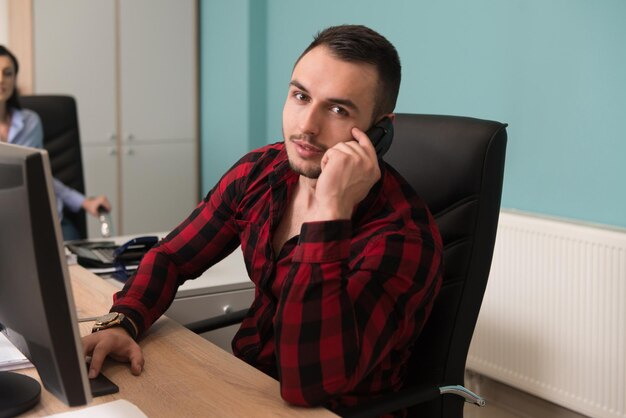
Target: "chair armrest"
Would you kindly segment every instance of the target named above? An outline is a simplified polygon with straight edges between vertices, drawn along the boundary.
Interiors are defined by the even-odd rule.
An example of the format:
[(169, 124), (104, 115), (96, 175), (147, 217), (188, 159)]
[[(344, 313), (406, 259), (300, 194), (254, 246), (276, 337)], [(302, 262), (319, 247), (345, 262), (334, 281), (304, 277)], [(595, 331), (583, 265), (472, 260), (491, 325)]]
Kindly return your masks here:
[(185, 325), (186, 328), (197, 334), (199, 334), (211, 331), (238, 323), (242, 322), (248, 312), (248, 308), (241, 310), (228, 313), (219, 316), (195, 322)]

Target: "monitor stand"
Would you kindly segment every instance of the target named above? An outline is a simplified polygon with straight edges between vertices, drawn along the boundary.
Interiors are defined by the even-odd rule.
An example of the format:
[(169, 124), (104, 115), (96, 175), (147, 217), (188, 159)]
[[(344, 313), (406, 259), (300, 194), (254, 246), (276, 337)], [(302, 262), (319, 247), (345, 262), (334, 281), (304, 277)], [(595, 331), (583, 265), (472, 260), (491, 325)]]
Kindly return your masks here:
[(0, 418), (15, 416), (32, 408), (39, 403), (41, 394), (41, 386), (37, 380), (27, 376), (15, 373), (4, 371), (0, 373)]

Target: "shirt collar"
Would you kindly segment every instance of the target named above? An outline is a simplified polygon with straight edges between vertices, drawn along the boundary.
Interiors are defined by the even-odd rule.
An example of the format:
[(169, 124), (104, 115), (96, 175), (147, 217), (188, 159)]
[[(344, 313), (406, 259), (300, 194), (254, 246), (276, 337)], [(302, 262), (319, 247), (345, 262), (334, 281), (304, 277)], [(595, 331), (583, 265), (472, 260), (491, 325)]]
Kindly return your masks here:
[(276, 161), (273, 166), (273, 169), (269, 177), (270, 184), (273, 186), (279, 185), (281, 183), (290, 181), (298, 178), (298, 174), (292, 170), (288, 160), (286, 149), (283, 142), (283, 145), (280, 150), (276, 158)]

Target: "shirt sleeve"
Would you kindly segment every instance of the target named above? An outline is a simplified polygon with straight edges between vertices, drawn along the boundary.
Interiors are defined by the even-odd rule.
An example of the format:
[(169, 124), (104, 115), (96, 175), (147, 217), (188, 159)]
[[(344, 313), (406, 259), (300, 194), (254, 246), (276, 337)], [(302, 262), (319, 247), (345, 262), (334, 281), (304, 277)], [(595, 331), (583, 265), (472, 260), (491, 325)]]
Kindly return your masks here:
[(11, 131), (9, 135), (9, 142), (18, 145), (35, 148), (43, 149), (43, 129), (40, 118), (36, 113), (31, 111), (22, 110), (18, 112), (22, 115), (22, 124), (24, 125), (11, 126)]
[(68, 208), (71, 212), (77, 212), (80, 210), (85, 199), (85, 196), (76, 190), (67, 186), (59, 180), (53, 177), (53, 186), (55, 194), (57, 199), (62, 202), (63, 206)]
[(308, 223), (303, 225), (288, 279), (282, 294), (275, 322), (277, 357), (282, 397), (289, 402), (298, 405), (324, 405), (333, 397), (351, 392), (375, 368), (388, 361), (408, 347), (422, 328), (441, 284), (441, 247), (425, 232), (423, 237), (419, 230), (390, 232), (376, 235), (369, 239), (359, 249), (351, 242), (352, 226), (349, 220)]
[(234, 223), (233, 215), (237, 200), (237, 186), (244, 176), (240, 166), (234, 166), (220, 181), (216, 186), (183, 222), (144, 256), (136, 273), (126, 284), (122, 290), (114, 295), (114, 303), (110, 311), (120, 312), (130, 317), (137, 326), (139, 336), (148, 329), (170, 306), (180, 285), (187, 280), (198, 277), (207, 269), (231, 253), (240, 243), (237, 229)]

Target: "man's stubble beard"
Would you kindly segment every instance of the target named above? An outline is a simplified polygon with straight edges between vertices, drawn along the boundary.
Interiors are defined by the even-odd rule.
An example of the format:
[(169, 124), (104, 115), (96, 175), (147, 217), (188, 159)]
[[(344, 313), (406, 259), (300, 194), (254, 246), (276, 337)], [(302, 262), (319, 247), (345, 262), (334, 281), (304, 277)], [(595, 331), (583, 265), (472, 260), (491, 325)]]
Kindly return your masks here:
[(302, 169), (296, 166), (288, 155), (289, 166), (290, 164), (291, 169), (297, 173), (298, 174), (311, 179), (318, 179), (321, 174), (321, 167), (319, 166), (313, 167), (309, 169)]

